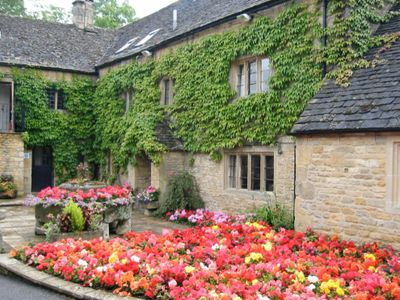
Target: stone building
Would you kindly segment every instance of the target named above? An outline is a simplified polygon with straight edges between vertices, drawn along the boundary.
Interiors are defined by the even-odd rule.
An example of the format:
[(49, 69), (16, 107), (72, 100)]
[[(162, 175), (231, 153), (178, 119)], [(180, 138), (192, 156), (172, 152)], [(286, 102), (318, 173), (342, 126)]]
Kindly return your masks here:
[[(99, 29), (93, 29), (93, 19), (87, 19), (84, 24), (80, 18), (74, 18), (75, 24), (62, 24), (0, 15), (0, 74), (2, 74), (0, 81), (0, 174), (8, 174), (13, 176), (20, 196), (31, 191), (38, 191), (43, 188), (54, 184), (52, 149), (46, 146), (26, 149), (20, 133), (25, 130), (15, 126), (15, 90), (14, 81), (11, 74), (12, 68), (25, 69), (31, 68), (42, 71), (46, 78), (52, 81), (61, 80), (71, 81), (76, 74), (96, 81), (97, 77), (96, 62), (100, 60), (107, 48), (114, 38), (116, 32)], [(49, 108), (62, 111), (62, 103), (61, 94), (54, 90), (49, 92)], [(91, 9), (92, 1), (76, 0), (74, 4), (74, 14), (83, 15), (83, 9)]]
[[(110, 71), (133, 61), (146, 61), (150, 57), (157, 59), (181, 46), (196, 42), (207, 36), (239, 29), (250, 24), (254, 16), (259, 15), (274, 17), (292, 2), (271, 0), (201, 1), (181, 0), (153, 14), (114, 31), (94, 28), (92, 0), (75, 0), (73, 4), (73, 20), (75, 24), (66, 25), (6, 16), (0, 16), (0, 28), (2, 33), (0, 49), (0, 72), (7, 74), (2, 81), (3, 85), (8, 87), (0, 101), (9, 108), (1, 117), (2, 124), (0, 138), (3, 141), (0, 146), (0, 173), (11, 173), (15, 178), (20, 194), (31, 192), (55, 183), (52, 167), (52, 147), (24, 148), (20, 133), (15, 133), (14, 122), (14, 89), (10, 68), (35, 68), (43, 71), (50, 80), (71, 80), (74, 74), (85, 75), (95, 80), (104, 76)], [(277, 146), (267, 146), (256, 144), (249, 144), (237, 149), (225, 151), (221, 161), (212, 160), (207, 154), (190, 154), (184, 151), (184, 144), (175, 137), (167, 120), (156, 127), (157, 140), (168, 148), (168, 152), (162, 156), (161, 163), (156, 165), (146, 158), (137, 158), (137, 164), (128, 166), (126, 172), (117, 176), (120, 182), (127, 180), (136, 188), (142, 189), (151, 184), (164, 192), (171, 174), (184, 170), (191, 172), (196, 178), (207, 206), (212, 209), (220, 209), (232, 212), (247, 211), (272, 200), (284, 202), (291, 207), (293, 203), (294, 191), (294, 140), (286, 135), (280, 138)], [(172, 82), (161, 83), (162, 93), (161, 101), (165, 104), (172, 100)], [(267, 58), (261, 57), (251, 57), (256, 61), (258, 73), (269, 71)], [(258, 88), (250, 93), (263, 92), (262, 76), (258, 74), (253, 85)], [(250, 58), (245, 59), (245, 72), (249, 72)], [(112, 156), (109, 161), (112, 174)], [(253, 84), (247, 81), (242, 84), (247, 85)]]
[[(341, 87), (329, 80), (307, 107), (292, 130), (296, 137), (297, 151), (296, 170), (296, 228), (304, 231), (308, 225), (321, 232), (338, 234), (342, 237), (358, 241), (381, 241), (400, 248), (400, 196), (399, 192), (400, 98), (400, 41), (396, 40), (388, 49), (371, 49), (366, 58), (370, 60), (378, 58), (378, 63), (368, 68), (355, 71), (348, 87)], [(398, 34), (400, 27), (400, 16), (380, 26), (376, 34)]]

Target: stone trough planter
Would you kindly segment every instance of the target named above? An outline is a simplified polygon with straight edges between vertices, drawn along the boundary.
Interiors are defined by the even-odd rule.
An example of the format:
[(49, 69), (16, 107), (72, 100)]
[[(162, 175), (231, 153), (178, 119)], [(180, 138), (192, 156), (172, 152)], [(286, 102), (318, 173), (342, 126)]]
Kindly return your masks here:
[(15, 199), (17, 196), (17, 190), (9, 190), (11, 191), (1, 192), (0, 195), (0, 199)]
[(130, 231), (132, 227), (132, 205), (125, 206), (121, 206), (111, 207), (106, 209), (103, 214), (103, 227), (106, 232), (108, 227), (108, 233), (113, 233), (119, 235), (123, 234)]
[[(132, 205), (125, 206), (117, 206), (108, 208), (103, 212), (102, 231), (101, 237), (108, 238), (110, 233), (121, 235), (131, 230), (132, 222), (131, 220), (132, 216)], [(63, 207), (54, 205), (45, 207), (41, 204), (37, 204), (35, 207), (35, 219), (36, 217), (35, 234), (38, 235), (45, 235), (45, 231), (43, 228), (44, 224), (50, 221), (49, 214), (51, 214), (55, 217), (62, 213)], [(72, 233), (71, 237), (77, 236), (77, 233)]]
[(50, 221), (49, 216), (50, 213), (54, 216), (56, 216), (62, 213), (64, 207), (60, 206), (51, 205), (53, 206), (44, 207), (42, 204), (37, 204), (35, 207), (35, 217), (36, 221), (35, 228), (35, 234), (38, 235), (45, 235), (45, 231), (43, 229), (43, 225), (48, 222)]
[(70, 238), (77, 239), (81, 238), (86, 240), (103, 237), (104, 238), (108, 238), (108, 236), (105, 236), (105, 233), (102, 228), (98, 230), (94, 231), (70, 232), (66, 233), (53, 233), (50, 238), (50, 242), (60, 241), (61, 240)]

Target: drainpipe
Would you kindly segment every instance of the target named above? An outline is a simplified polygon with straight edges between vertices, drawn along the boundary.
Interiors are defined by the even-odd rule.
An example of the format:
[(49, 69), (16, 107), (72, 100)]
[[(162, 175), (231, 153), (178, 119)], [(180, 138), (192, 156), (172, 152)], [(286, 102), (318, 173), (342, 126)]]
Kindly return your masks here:
[[(322, 26), (323, 30), (326, 30), (328, 25), (328, 0), (323, 0), (322, 3)], [(323, 48), (326, 48), (328, 43), (327, 36), (325, 33), (322, 38), (322, 44)], [(326, 62), (324, 62), (322, 68), (323, 66), (323, 76), (324, 78), (327, 72), (327, 66)]]
[(296, 144), (296, 140), (294, 143), (294, 180), (293, 185), (294, 183), (293, 190), (293, 221), (295, 225), (296, 213), (296, 189), (297, 171), (297, 160), (296, 162), (297, 157), (296, 150), (297, 152)]

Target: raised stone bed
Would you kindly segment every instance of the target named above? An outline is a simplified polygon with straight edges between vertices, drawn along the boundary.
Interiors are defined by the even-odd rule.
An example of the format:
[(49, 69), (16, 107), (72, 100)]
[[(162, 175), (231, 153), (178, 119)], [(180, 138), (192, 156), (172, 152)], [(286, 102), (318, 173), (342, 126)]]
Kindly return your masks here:
[(132, 219), (132, 205), (128, 205), (126, 206), (121, 206), (111, 207), (106, 209), (103, 214), (103, 225), (106, 231), (108, 226), (109, 233), (114, 233), (120, 235), (125, 233), (131, 230), (132, 224), (131, 217)]
[(75, 191), (80, 190), (87, 191), (91, 189), (95, 189), (104, 188), (107, 186), (105, 183), (97, 181), (87, 181), (89, 182), (79, 183), (81, 184), (75, 183), (71, 183), (69, 182), (61, 184), (59, 187), (66, 190), (71, 191)]
[(79, 239), (80, 238), (88, 240), (102, 237), (108, 240), (109, 236), (104, 236), (107, 234), (102, 230), (104, 229), (98, 229), (100, 230), (92, 231), (73, 232), (63, 233), (53, 233), (50, 238), (50, 242), (53, 242), (69, 238)]
[(41, 204), (37, 204), (35, 207), (35, 217), (36, 221), (35, 228), (35, 234), (38, 235), (45, 235), (45, 233), (43, 229), (43, 225), (48, 222), (50, 221), (49, 216), (50, 213), (54, 216), (56, 216), (62, 213), (63, 209), (63, 207), (61, 206), (57, 206), (53, 205), (46, 207), (45, 207)]
[(159, 201), (154, 201), (145, 205), (144, 214), (147, 216), (154, 216), (156, 212), (160, 206)]

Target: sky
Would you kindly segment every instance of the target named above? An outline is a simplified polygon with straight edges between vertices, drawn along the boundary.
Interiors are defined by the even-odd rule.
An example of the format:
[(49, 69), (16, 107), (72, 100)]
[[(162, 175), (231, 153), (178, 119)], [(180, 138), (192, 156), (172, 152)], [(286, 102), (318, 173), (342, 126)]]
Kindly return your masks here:
[[(129, 2), (136, 12), (136, 15), (141, 18), (154, 12), (176, 1), (176, 0), (129, 0)], [(35, 7), (38, 5), (48, 5), (52, 4), (52, 5), (61, 7), (68, 10), (71, 10), (73, 0), (25, 0), (25, 7), (30, 11), (35, 11)], [(118, 0), (121, 1), (123, 0)]]

